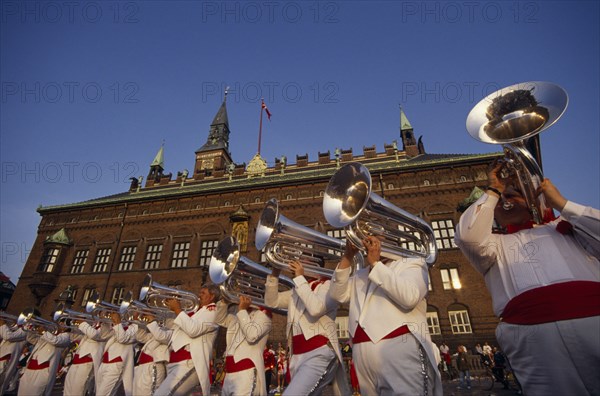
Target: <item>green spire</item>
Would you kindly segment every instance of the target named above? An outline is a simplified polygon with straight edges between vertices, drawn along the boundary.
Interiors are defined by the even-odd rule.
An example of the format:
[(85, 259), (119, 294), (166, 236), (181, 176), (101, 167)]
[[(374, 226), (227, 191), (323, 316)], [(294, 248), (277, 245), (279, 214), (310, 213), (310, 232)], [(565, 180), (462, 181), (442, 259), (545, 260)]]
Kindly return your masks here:
[(157, 165), (162, 168), (164, 169), (164, 143), (163, 141), (159, 150), (150, 166), (152, 167)]
[(400, 129), (401, 131), (408, 130), (412, 130), (413, 128), (403, 110), (401, 106), (400, 107)]

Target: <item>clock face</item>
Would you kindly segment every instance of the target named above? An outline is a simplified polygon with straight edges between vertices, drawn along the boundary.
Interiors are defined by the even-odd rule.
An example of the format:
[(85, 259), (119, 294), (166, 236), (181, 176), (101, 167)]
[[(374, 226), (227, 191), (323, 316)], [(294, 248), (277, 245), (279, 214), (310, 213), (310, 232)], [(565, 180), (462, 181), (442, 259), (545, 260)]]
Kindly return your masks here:
[(212, 169), (214, 166), (214, 159), (206, 159), (202, 161), (202, 164), (201, 169)]

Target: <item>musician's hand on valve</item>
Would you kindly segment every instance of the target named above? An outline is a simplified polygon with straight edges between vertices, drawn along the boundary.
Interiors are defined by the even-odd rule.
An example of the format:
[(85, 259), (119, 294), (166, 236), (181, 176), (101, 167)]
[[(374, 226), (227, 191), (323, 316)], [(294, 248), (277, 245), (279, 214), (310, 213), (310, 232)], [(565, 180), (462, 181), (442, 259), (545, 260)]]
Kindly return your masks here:
[(366, 258), (368, 263), (372, 268), (376, 263), (380, 261), (381, 255), (381, 242), (377, 237), (373, 236), (369, 236), (363, 240), (363, 244), (367, 250), (367, 254)]
[(562, 211), (567, 202), (567, 199), (563, 197), (559, 190), (556, 187), (548, 178), (544, 178), (536, 192), (538, 194), (543, 193), (546, 200), (546, 204), (550, 207), (559, 211)]
[(492, 163), (491, 168), (488, 172), (488, 183), (489, 187), (499, 191), (501, 194), (505, 188), (505, 181), (501, 178), (499, 174), (503, 167), (503, 163), (498, 159)]
[(121, 322), (121, 317), (118, 313), (114, 312), (110, 314), (110, 318), (114, 325), (120, 324)]
[(240, 300), (238, 306), (238, 311), (246, 310), (250, 307), (251, 303), (251, 299), (249, 297), (242, 295), (241, 297), (240, 295)]
[(176, 299), (169, 299), (165, 300), (165, 305), (172, 311), (177, 315), (182, 312), (180, 301)]
[(293, 272), (294, 273), (294, 277), (303, 276), (304, 274), (304, 268), (302, 264), (298, 261), (293, 261), (291, 262), (290, 263), (290, 268)]

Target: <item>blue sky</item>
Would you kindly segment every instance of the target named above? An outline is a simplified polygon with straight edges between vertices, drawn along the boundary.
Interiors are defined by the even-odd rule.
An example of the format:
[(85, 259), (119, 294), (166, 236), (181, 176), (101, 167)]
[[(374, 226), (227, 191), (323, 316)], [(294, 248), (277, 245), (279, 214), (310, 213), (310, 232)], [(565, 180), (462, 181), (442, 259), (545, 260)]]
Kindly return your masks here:
[(1, 0), (0, 40), (1, 248), (0, 268), (16, 283), (35, 238), (40, 218), (35, 209), (40, 206), (75, 202), (126, 191), (131, 176), (147, 175), (149, 165), (164, 139), (166, 173), (194, 168), (194, 151), (206, 141), (209, 125), (221, 102), (224, 88), (229, 85), (230, 152), (237, 163), (248, 162), (256, 154), (260, 100), (263, 96), (273, 116), (263, 129), (262, 154), (270, 164), (284, 154), (293, 163), (298, 153), (316, 161), (318, 153), (351, 148), (360, 155), (363, 147), (375, 144), (378, 151), (399, 137), (399, 103), (403, 107), (418, 136), (422, 135), (428, 153), (475, 153), (497, 151), (499, 147), (474, 141), (465, 130), (466, 115), (480, 99), (499, 88), (524, 81), (550, 81), (560, 85), (569, 93), (569, 106), (561, 120), (541, 135), (545, 174), (573, 201), (599, 207), (599, 89), (600, 7), (598, 1), (491, 1), (487, 2), (357, 1), (73, 1), (69, 2)]

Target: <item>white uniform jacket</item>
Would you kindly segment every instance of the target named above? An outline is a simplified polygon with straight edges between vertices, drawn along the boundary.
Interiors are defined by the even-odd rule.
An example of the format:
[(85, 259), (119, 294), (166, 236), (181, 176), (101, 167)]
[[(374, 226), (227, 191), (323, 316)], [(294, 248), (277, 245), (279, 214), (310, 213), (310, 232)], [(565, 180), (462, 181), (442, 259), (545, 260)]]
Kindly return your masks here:
[[(331, 297), (340, 303), (349, 303), (349, 332), (353, 337), (359, 324), (374, 343), (381, 341), (385, 336), (403, 325), (407, 325), (410, 331), (420, 343), (427, 354), (430, 363), (435, 367), (436, 360), (426, 320), (426, 299), (429, 279), (427, 266), (424, 260), (420, 258), (406, 258), (386, 264), (379, 262), (372, 268), (364, 268), (356, 272), (354, 276), (350, 277), (350, 268), (341, 270), (337, 268), (334, 273), (330, 290)], [(435, 383), (435, 389), (442, 390), (441, 379), (438, 374)]]
[(10, 354), (12, 359), (13, 356), (19, 354), (26, 339), (26, 335), (25, 331), (21, 328), (17, 328), (13, 330), (7, 325), (5, 324), (0, 327), (0, 358), (4, 357)]
[(61, 360), (62, 350), (70, 345), (71, 342), (70, 333), (60, 333), (56, 335), (46, 331), (40, 337), (30, 338), (29, 341), (34, 341), (35, 345), (28, 360), (36, 359), (39, 365), (49, 361), (49, 366), (48, 370), (49, 376), (47, 385), (44, 392), (44, 395), (51, 395), (56, 376), (55, 373), (56, 373)]
[(272, 320), (268, 314), (259, 309), (241, 310), (234, 315), (228, 312), (228, 307), (225, 302), (221, 301), (217, 304), (217, 309), (216, 322), (220, 325), (227, 328), (226, 339), (226, 355), (233, 356), (235, 363), (247, 358), (251, 359), (257, 371), (256, 394), (265, 395), (267, 394), (264, 372), (264, 363), (263, 352), (267, 342), (272, 325)]
[[(106, 342), (105, 351), (108, 355), (108, 360), (111, 361), (120, 356), (123, 362), (122, 371), (122, 378), (124, 390), (127, 395), (131, 395), (133, 390), (134, 360), (135, 355), (134, 346), (137, 342), (135, 335), (137, 331), (137, 324), (130, 324), (126, 330), (122, 324), (118, 324), (113, 326), (114, 335)], [(98, 384), (98, 377), (95, 382)]]
[(269, 275), (266, 282), (265, 299), (266, 305), (273, 308), (287, 309), (287, 337), (289, 341), (294, 335), (303, 334), (307, 340), (317, 335), (322, 335), (328, 338), (340, 362), (335, 380), (342, 393), (347, 388), (345, 372), (337, 335), (337, 328), (335, 320), (339, 303), (329, 296), (330, 281), (321, 282), (317, 281), (316, 285), (308, 282), (304, 276), (298, 276), (293, 279), (295, 286), (293, 290), (278, 292), (278, 278)]
[(168, 340), (163, 339), (162, 341), (157, 340), (149, 331), (139, 326), (136, 336), (137, 341), (144, 344), (140, 352), (150, 355), (155, 363), (162, 362), (169, 362), (169, 351)]
[(170, 349), (176, 352), (182, 348), (188, 346), (204, 396), (210, 394), (210, 359), (212, 355), (213, 346), (217, 336), (218, 325), (215, 322), (215, 304), (209, 304), (202, 307), (190, 317), (186, 313), (182, 312), (173, 320), (174, 330), (169, 330), (161, 327), (154, 321), (148, 325), (148, 329), (159, 342), (169, 342)]
[(94, 371), (94, 375), (96, 376), (101, 363), (105, 345), (106, 343), (114, 333), (114, 330), (107, 324), (102, 324), (99, 326), (93, 326), (83, 321), (78, 327), (83, 334), (83, 338), (81, 340), (78, 348), (75, 353), (79, 355), (80, 358), (90, 355), (93, 361)]

